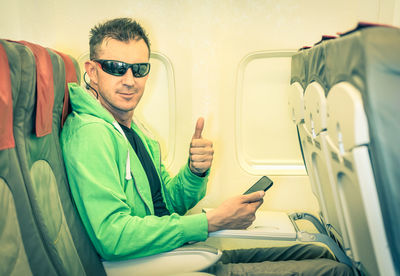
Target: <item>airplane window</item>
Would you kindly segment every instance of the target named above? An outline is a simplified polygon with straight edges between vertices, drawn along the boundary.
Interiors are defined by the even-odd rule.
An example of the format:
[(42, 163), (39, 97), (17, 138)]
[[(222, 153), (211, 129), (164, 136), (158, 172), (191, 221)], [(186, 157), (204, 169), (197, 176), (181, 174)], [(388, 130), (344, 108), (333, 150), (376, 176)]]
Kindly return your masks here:
[[(163, 162), (167, 168), (171, 165), (174, 156), (175, 150), (175, 89), (172, 65), (168, 58), (162, 54), (157, 52), (152, 52), (150, 60), (151, 65), (151, 69), (144, 93), (140, 103), (135, 110), (135, 116), (139, 118), (145, 125), (160, 143)], [(157, 117), (153, 115), (157, 113)]]
[(236, 148), (239, 161), (243, 169), (250, 173), (259, 174), (302, 175), (306, 173), (304, 168), (300, 150), (297, 145), (297, 133), (288, 111), (288, 102), (287, 89), (290, 83), (291, 63), (291, 55), (295, 52), (285, 51), (281, 52), (270, 51), (251, 54), (244, 58), (239, 66), (236, 99)]

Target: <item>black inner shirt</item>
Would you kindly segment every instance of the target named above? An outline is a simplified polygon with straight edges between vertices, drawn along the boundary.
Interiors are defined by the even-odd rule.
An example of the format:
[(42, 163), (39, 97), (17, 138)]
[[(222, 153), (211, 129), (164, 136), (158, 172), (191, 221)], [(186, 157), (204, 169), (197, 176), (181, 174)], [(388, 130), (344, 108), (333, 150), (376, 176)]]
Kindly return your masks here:
[(142, 141), (135, 131), (131, 128), (127, 128), (126, 126), (120, 124), (120, 125), (132, 147), (136, 153), (146, 173), (150, 186), (155, 215), (160, 217), (166, 215), (171, 215), (167, 209), (161, 193), (161, 184), (156, 170), (153, 162)]

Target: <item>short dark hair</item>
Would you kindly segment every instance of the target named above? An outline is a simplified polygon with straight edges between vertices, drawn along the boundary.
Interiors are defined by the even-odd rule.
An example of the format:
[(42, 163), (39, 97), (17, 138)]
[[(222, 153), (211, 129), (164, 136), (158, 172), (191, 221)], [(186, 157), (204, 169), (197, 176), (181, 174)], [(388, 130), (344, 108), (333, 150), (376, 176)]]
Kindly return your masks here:
[(97, 58), (98, 50), (99, 47), (106, 38), (112, 38), (120, 41), (127, 42), (130, 40), (138, 40), (143, 39), (147, 46), (149, 51), (149, 57), (150, 55), (150, 43), (146, 33), (142, 26), (134, 20), (130, 18), (116, 18), (97, 25), (91, 29), (90, 34), (89, 47), (90, 45), (90, 59), (94, 59)]

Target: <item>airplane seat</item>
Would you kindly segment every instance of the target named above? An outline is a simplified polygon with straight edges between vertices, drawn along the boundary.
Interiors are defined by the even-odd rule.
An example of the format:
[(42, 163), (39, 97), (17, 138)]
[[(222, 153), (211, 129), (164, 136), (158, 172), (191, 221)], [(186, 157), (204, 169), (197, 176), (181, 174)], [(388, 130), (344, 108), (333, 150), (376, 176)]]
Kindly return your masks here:
[[(369, 159), (368, 146), (369, 141), (368, 126), (365, 113), (362, 106), (362, 101), (360, 93), (355, 87), (350, 84), (345, 82), (341, 82), (332, 87), (328, 94), (329, 116), (327, 141), (331, 164), (339, 194), (340, 205), (343, 207), (343, 217), (345, 221), (346, 231), (349, 238), (349, 244), (344, 245), (347, 253), (353, 260), (361, 271), (365, 271), (370, 275), (380, 275), (376, 260), (376, 254), (380, 254), (384, 252), (376, 252), (373, 247), (371, 232), (380, 230), (378, 220), (371, 218), (371, 226), (368, 222), (368, 216), (374, 216), (374, 212), (367, 212), (373, 209), (378, 210), (380, 209), (375, 187), (374, 177)], [(381, 240), (378, 242), (386, 242)]]
[(338, 192), (334, 183), (333, 174), (329, 162), (329, 158), (326, 154), (327, 116), (327, 101), (325, 95), (325, 89), (316, 79), (308, 85), (305, 92), (305, 126), (308, 140), (310, 138), (313, 142), (307, 154), (312, 163), (310, 166), (311, 174), (315, 183), (319, 190), (322, 203), (322, 209), (324, 224), (330, 236), (343, 248), (344, 242), (347, 238), (346, 234), (342, 231), (344, 224), (342, 216), (341, 207), (338, 197)]
[[(316, 178), (315, 173), (316, 173), (313, 167), (312, 154), (312, 150), (314, 147), (314, 140), (312, 137), (311, 131), (306, 127), (304, 113), (305, 109), (304, 100), (304, 89), (299, 86), (298, 83), (293, 83), (289, 88), (289, 97), (298, 99), (291, 101), (296, 104), (297, 108), (301, 107), (302, 112), (292, 113), (296, 110), (294, 108), (290, 108), (290, 112), (293, 114), (303, 114), (297, 117), (295, 122), (298, 134), (299, 144), (304, 163), (309, 179), (312, 191), (318, 202), (320, 209), (319, 214), (319, 222), (323, 225), (327, 224), (326, 217), (327, 212), (324, 197), (319, 183)], [(325, 233), (325, 230), (319, 232)]]
[(315, 194), (318, 200), (321, 209), (320, 218), (325, 228), (328, 235), (343, 249), (344, 240), (348, 239), (343, 233), (342, 229), (344, 223), (341, 214), (341, 207), (339, 203), (337, 192), (334, 184), (332, 171), (327, 163), (329, 160), (325, 154), (325, 150), (326, 144), (325, 140), (327, 125), (327, 113), (326, 94), (328, 82), (327, 70), (325, 65), (326, 53), (326, 45), (334, 38), (332, 37), (323, 36), (321, 40), (308, 50), (308, 61), (302, 64), (307, 72), (307, 77), (306, 86), (304, 94), (304, 122), (299, 131), (303, 147), (307, 149), (304, 152), (305, 160), (307, 164), (309, 179), (314, 186)]
[(288, 91), (288, 101), (289, 113), (290, 117), (295, 125), (298, 125), (304, 123), (304, 89), (307, 84), (307, 72), (305, 64), (307, 64), (308, 58), (308, 50), (303, 50), (294, 54), (291, 59), (291, 76), (290, 85)]
[(36, 223), (41, 235), (44, 246), (57, 273), (63, 275), (84, 275), (90, 272), (105, 275), (104, 271), (94, 250), (83, 250), (80, 256), (77, 251), (77, 245), (83, 244), (87, 238), (83, 229), (79, 230), (79, 219), (73, 208), (66, 182), (66, 178), (62, 161), (61, 152), (58, 142), (58, 136), (61, 113), (60, 108), (63, 104), (65, 81), (65, 71), (64, 64), (60, 57), (49, 50), (37, 45), (22, 41), (21, 43), (33, 53), (35, 60), (35, 65), (33, 71), (33, 81), (29, 90), (20, 91), (16, 111), (19, 115), (14, 117), (15, 123), (21, 128), (14, 132), (17, 145), (19, 163), (21, 167), (25, 185)]
[[(321, 195), (320, 202), (324, 223), (331, 235), (341, 247), (352, 264), (363, 275), (396, 275), (400, 273), (400, 239), (398, 234), (399, 224), (400, 181), (399, 164), (400, 148), (397, 143), (400, 127), (400, 119), (396, 104), (400, 102), (398, 90), (400, 83), (400, 57), (398, 49), (400, 42), (400, 29), (387, 26), (375, 26), (370, 24), (360, 23), (355, 29), (341, 35), (338, 39), (322, 42), (310, 49), (307, 60), (302, 65), (307, 71), (307, 85), (304, 96), (304, 123), (294, 120), (298, 125), (300, 141), (310, 180)], [(292, 86), (299, 74), (300, 66), (292, 61)]]
[[(0, 116), (2, 119), (0, 122), (0, 156), (1, 164), (12, 164), (11, 169), (4, 165), (0, 166), (0, 242), (1, 246), (0, 250), (0, 275), (33, 275), (28, 260), (21, 235), (20, 226), (14, 199), (14, 195), (10, 188), (15, 186), (15, 182), (22, 182), (20, 171), (16, 165), (15, 146), (12, 121), (13, 115), (12, 87), (11, 83), (17, 80), (11, 78), (11, 74), (9, 64), (9, 59), (3, 45), (0, 42)], [(13, 59), (11, 53), (9, 58)]]
[[(309, 118), (305, 119), (307, 108), (305, 98), (305, 90), (309, 83), (309, 74), (314, 71), (309, 69), (309, 65), (314, 49), (314, 48), (306, 50), (302, 50), (300, 51), (292, 57), (291, 72), (291, 84), (289, 88), (289, 110), (292, 115), (292, 120), (296, 125), (299, 138), (299, 145), (301, 149), (303, 158), (313, 193), (318, 201), (320, 208), (319, 217), (324, 228), (327, 223), (327, 209), (320, 183), (318, 182), (318, 178), (315, 174), (315, 169), (313, 168), (312, 153), (312, 149), (315, 147), (314, 142), (314, 136), (312, 132), (311, 127), (307, 127), (306, 121), (310, 125)], [(308, 112), (307, 117), (311, 116)]]
[(291, 83), (288, 89), (288, 98), (289, 114), (298, 131), (299, 144), (305, 167), (310, 177), (310, 182), (312, 191), (321, 206), (323, 202), (320, 201), (320, 192), (313, 180), (315, 178), (310, 175), (313, 171), (309, 171), (309, 167), (312, 162), (308, 159), (309, 155), (307, 154), (309, 145), (308, 143), (312, 144), (312, 140), (306, 138), (310, 135), (307, 135), (304, 123), (304, 89), (307, 84), (307, 74), (306, 65), (308, 60), (309, 50), (303, 50), (292, 56), (291, 65)]
[(288, 92), (288, 103), (290, 116), (294, 124), (297, 125), (304, 123), (304, 100), (303, 93), (304, 95), (304, 90), (302, 86), (298, 81), (292, 83), (289, 87)]
[(398, 144), (398, 136), (400, 128), (400, 119), (397, 107), (400, 100), (398, 89), (400, 82), (400, 58), (398, 47), (400, 40), (400, 29), (386, 26), (377, 26), (360, 24), (357, 28), (343, 35), (337, 40), (327, 44), (327, 53), (326, 66), (330, 73), (327, 100), (328, 107), (327, 148), (326, 154), (329, 158), (345, 224), (344, 231), (348, 238), (345, 251), (362, 273), (368, 275), (399, 275), (399, 251), (398, 219), (400, 198), (399, 187), (400, 175), (398, 170), (400, 151)]
[[(80, 221), (72, 205), (66, 185), (61, 153), (58, 142), (60, 107), (63, 103), (65, 80), (64, 66), (59, 57), (55, 54), (39, 46), (24, 42), (14, 42), (2, 40), (1, 42), (8, 51), (10, 62), (13, 95), (14, 111), (13, 115), (14, 135), (16, 147), (16, 166), (8, 166), (8, 170), (19, 168), (20, 178), (17, 173), (12, 178), (19, 181), (14, 186), (12, 191), (19, 194), (15, 198), (18, 216), (20, 216), (21, 230), (25, 248), (34, 275), (86, 275), (82, 262), (90, 275), (105, 275), (104, 270), (94, 249), (83, 248), (82, 243), (92, 247), (91, 243), (87, 240), (83, 226), (79, 227)], [(66, 216), (69, 223), (76, 222), (72, 227), (67, 225)], [(75, 247), (81, 249), (79, 257)], [(74, 233), (72, 240), (71, 233)]]
[(0, 177), (0, 219), (2, 223), (0, 231), (0, 242), (2, 245), (0, 252), (1, 259), (0, 264), (0, 275), (33, 275), (32, 273), (24, 247), (21, 235), (13, 196), (6, 182)]
[[(25, 142), (19, 138), (21, 133), (24, 129), (23, 119), (25, 113), (20, 103), (26, 95), (34, 92), (35, 61), (32, 53), (23, 45), (0, 39), (0, 45), (3, 50), (2, 59), (6, 57), (6, 62), (1, 64), (0, 71), (2, 75), (1, 88), (1, 101), (2, 106), (0, 110), (2, 114), (1, 127), (1, 145), (0, 156), (1, 161), (0, 175), (2, 179), (6, 184), (11, 192), (15, 206), (17, 221), (14, 222), (14, 227), (20, 226), (14, 229), (14, 238), (18, 240), (18, 234), (19, 230), (32, 275), (57, 275), (55, 268), (44, 245), (42, 234), (37, 225), (30, 199), (25, 182), (20, 159), (19, 151), (26, 146)], [(13, 262), (9, 263), (10, 258), (17, 257), (12, 254), (12, 247), (6, 248), (2, 246), (2, 250), (0, 253), (2, 262), (1, 266), (8, 270)], [(3, 205), (7, 202), (12, 205), (7, 206), (12, 213), (13, 208), (11, 198), (3, 202)], [(4, 84), (9, 78), (11, 86), (5, 89)], [(3, 144), (5, 140), (7, 145)], [(10, 253), (7, 249), (11, 249)]]

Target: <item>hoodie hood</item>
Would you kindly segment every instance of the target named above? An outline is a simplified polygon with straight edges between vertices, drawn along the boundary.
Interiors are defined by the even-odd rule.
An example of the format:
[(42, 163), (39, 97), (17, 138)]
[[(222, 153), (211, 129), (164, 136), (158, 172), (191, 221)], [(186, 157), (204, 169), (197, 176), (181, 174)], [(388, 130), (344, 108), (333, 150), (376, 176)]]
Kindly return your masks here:
[[(112, 114), (103, 107), (98, 100), (94, 98), (94, 96), (87, 91), (81, 86), (75, 83), (68, 83), (71, 104), (72, 110), (78, 114), (87, 114), (98, 118), (103, 120), (108, 123), (114, 126), (118, 131), (125, 139), (127, 141), (125, 134), (119, 124), (115, 119)], [(130, 169), (130, 155), (129, 150), (127, 150), (126, 173), (125, 179), (129, 181), (132, 177)]]
[(70, 99), (71, 102), (72, 110), (78, 113), (82, 113), (91, 115), (102, 119), (111, 124), (112, 124), (116, 121), (112, 114), (102, 106), (98, 100), (90, 93), (81, 86), (75, 83), (68, 83)]

